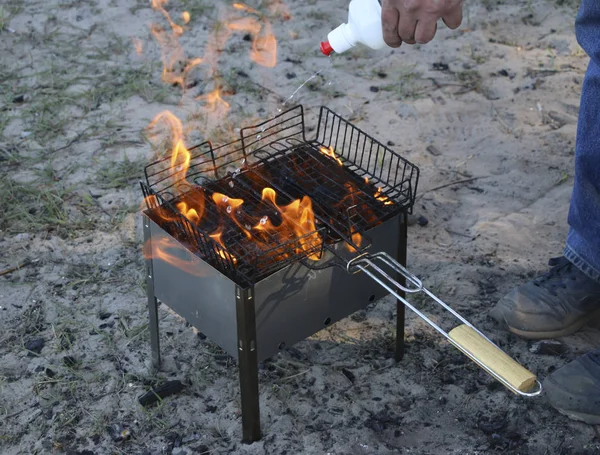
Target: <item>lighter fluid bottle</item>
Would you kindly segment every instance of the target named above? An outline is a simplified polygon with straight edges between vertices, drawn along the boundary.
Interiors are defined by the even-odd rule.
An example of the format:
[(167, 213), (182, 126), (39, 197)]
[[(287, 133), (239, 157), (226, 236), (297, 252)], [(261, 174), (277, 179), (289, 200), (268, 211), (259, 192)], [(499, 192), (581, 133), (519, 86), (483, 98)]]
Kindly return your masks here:
[(321, 50), (323, 54), (329, 55), (333, 52), (340, 53), (344, 52), (353, 47), (357, 44), (361, 43), (375, 50), (382, 49), (388, 47), (383, 38), (383, 34), (381, 20), (381, 13), (382, 9), (379, 0), (352, 0), (349, 5), (348, 22), (341, 25), (329, 33), (327, 37), (327, 41), (321, 42)]

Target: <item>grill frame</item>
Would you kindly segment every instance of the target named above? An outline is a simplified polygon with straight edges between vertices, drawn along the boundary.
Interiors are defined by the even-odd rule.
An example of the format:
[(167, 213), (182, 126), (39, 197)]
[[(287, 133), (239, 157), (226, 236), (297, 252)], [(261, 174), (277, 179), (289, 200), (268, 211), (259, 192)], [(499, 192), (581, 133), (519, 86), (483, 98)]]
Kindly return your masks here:
[[(160, 349), (158, 306), (161, 301), (237, 359), (240, 383), (242, 430), (242, 442), (250, 443), (261, 438), (259, 399), (258, 362), (275, 354), (280, 350), (361, 309), (384, 294), (378, 285), (364, 274), (351, 275), (344, 269), (331, 267), (369, 250), (385, 251), (402, 265), (406, 265), (407, 235), (407, 216), (414, 202), (419, 173), (418, 168), (391, 151), (412, 169), (407, 189), (394, 195), (391, 185), (383, 193), (407, 198), (404, 205), (377, 225), (360, 232), (372, 240), (355, 253), (345, 252), (345, 244), (353, 241), (343, 235), (333, 236), (335, 227), (325, 225), (332, 242), (325, 244), (324, 259), (315, 265), (300, 259), (286, 264), (265, 278), (247, 282), (231, 279), (231, 270), (219, 263), (220, 253), (229, 253), (173, 207), (175, 197), (161, 181), (152, 181), (152, 174), (146, 173), (147, 182), (142, 187), (148, 208), (142, 214), (145, 250), (153, 253), (146, 255), (146, 284), (148, 303), (152, 369), (160, 369)], [(305, 144), (329, 147), (335, 145), (323, 133), (328, 122), (347, 132), (345, 138), (361, 153), (360, 141), (353, 142), (348, 139), (361, 131), (326, 108), (321, 108), (317, 137), (324, 141), (305, 141), (303, 111), (301, 106), (287, 112), (299, 110), (301, 121), (292, 128), (302, 127), (300, 135)], [(225, 177), (219, 173), (232, 163), (215, 158), (215, 152), (225, 147), (244, 155), (244, 159), (257, 158), (256, 151), (265, 148), (257, 145), (250, 137), (269, 122), (265, 122), (255, 127), (242, 129), (241, 137), (242, 149), (236, 148), (230, 144), (213, 150), (209, 142), (198, 146), (208, 153), (216, 180)], [(400, 362), (404, 353), (404, 330), (405, 306), (397, 300), (395, 360)], [(185, 267), (170, 264), (154, 254), (153, 247), (164, 241), (169, 242), (171, 255), (183, 263)], [(173, 218), (169, 223), (156, 222), (162, 211), (168, 211)], [(353, 216), (348, 216), (350, 233), (354, 225)], [(383, 174), (373, 173), (373, 179), (383, 178)], [(397, 281), (404, 285), (404, 276), (397, 276)], [(368, 136), (377, 146), (389, 149)], [(298, 317), (304, 311), (310, 311), (310, 315)], [(337, 156), (344, 156), (344, 151), (340, 149)], [(280, 139), (267, 144), (280, 144)], [(206, 174), (206, 169), (196, 175)], [(152, 164), (167, 162), (162, 160)]]
[[(191, 157), (186, 179), (198, 187), (174, 182), (175, 177), (181, 178), (176, 168), (171, 167), (171, 155), (145, 166), (146, 181), (142, 186), (149, 210), (155, 214), (166, 213), (171, 220), (165, 228), (183, 243), (187, 243), (203, 259), (244, 287), (248, 287), (263, 278), (290, 264), (315, 256), (322, 257), (324, 248), (335, 251), (331, 246), (341, 239), (351, 245), (357, 254), (365, 252), (371, 242), (366, 232), (378, 224), (403, 212), (410, 213), (415, 199), (419, 176), (419, 168), (326, 107), (321, 107), (315, 140), (307, 140), (303, 106), (299, 105), (257, 125), (240, 129), (240, 139), (215, 148), (207, 141), (190, 149)], [(284, 160), (291, 161), (299, 155), (298, 150), (305, 150), (305, 156), (312, 157), (314, 163), (320, 161), (318, 168), (311, 164), (311, 170), (317, 177), (328, 174), (327, 160), (341, 179), (369, 179), (369, 185), (355, 182), (357, 192), (363, 194), (360, 203), (354, 203), (340, 211), (330, 205), (321, 206), (320, 214), (339, 213), (336, 219), (316, 215), (317, 229), (299, 238), (290, 238), (283, 243), (272, 242), (273, 246), (259, 251), (246, 248), (235, 248), (226, 241), (224, 247), (209, 236), (215, 226), (210, 229), (194, 225), (175, 207), (181, 194), (203, 188), (216, 188), (222, 192), (247, 178), (255, 179), (271, 164), (280, 165)], [(303, 189), (313, 187), (312, 182), (303, 181), (295, 195), (290, 194), (280, 185), (261, 174), (264, 186), (273, 187), (285, 204), (307, 193), (314, 204), (319, 198)], [(381, 188), (379, 195), (394, 203), (382, 211), (383, 205), (365, 193), (367, 186), (374, 195), (376, 188)], [(318, 152), (319, 147), (333, 148), (343, 165), (336, 169), (337, 161)], [(308, 250), (300, 248), (316, 234), (323, 240), (322, 244), (312, 244)], [(361, 245), (357, 245), (351, 236), (358, 232), (366, 239)], [(376, 215), (370, 223), (361, 214), (366, 208)], [(319, 268), (340, 264), (334, 260), (325, 265), (320, 261), (314, 267)], [(325, 180), (325, 191), (329, 189)], [(330, 179), (330, 185), (337, 183)]]

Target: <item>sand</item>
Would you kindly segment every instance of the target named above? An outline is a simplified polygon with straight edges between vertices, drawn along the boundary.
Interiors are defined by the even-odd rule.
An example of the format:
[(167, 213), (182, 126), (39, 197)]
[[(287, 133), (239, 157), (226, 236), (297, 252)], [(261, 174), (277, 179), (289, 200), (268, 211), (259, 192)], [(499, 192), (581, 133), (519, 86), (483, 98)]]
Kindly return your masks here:
[[(318, 53), (318, 42), (346, 16), (345, 1), (249, 2), (270, 20), (277, 42), (277, 65), (269, 69), (250, 60), (251, 43), (238, 31), (211, 53), (216, 32), (236, 13), (230, 3), (174, 0), (165, 7), (178, 24), (185, 9), (192, 15), (179, 42), (186, 58), (202, 57), (206, 60), (187, 74), (186, 89), (161, 82), (161, 53), (148, 25), (170, 28), (163, 15), (144, 1), (3, 1), (0, 10), (0, 271), (30, 261), (18, 270), (0, 276), (0, 450), (5, 455), (38, 453), (103, 454), (439, 454), (600, 454), (599, 428), (569, 420), (552, 409), (544, 398), (518, 398), (493, 381), (413, 314), (408, 314), (405, 358), (398, 364), (393, 361), (394, 303), (387, 297), (260, 365), (260, 397), (263, 439), (251, 445), (241, 445), (240, 406), (236, 364), (208, 339), (202, 340), (183, 320), (160, 307), (163, 369), (151, 374), (140, 216), (142, 167), (164, 152), (164, 145), (151, 140), (146, 128), (154, 116), (167, 108), (183, 120), (188, 145), (208, 138), (219, 144), (237, 134), (239, 127), (273, 116), (302, 82), (321, 71), (286, 104), (303, 103), (309, 124), (315, 125), (320, 105), (328, 106), (420, 167), (421, 175), (414, 215), (428, 219), (428, 225), (412, 224), (409, 229), (409, 267), (432, 290), (467, 317), (509, 353), (541, 378), (600, 343), (597, 323), (561, 340), (561, 354), (535, 354), (532, 344), (507, 333), (486, 315), (496, 301), (513, 287), (545, 270), (548, 258), (561, 255), (566, 234), (580, 90), (588, 59), (576, 43), (573, 28), (575, 5), (556, 1), (467, 1), (463, 25), (455, 32), (441, 26), (435, 41), (426, 45), (374, 52), (361, 48), (327, 59)], [(153, 408), (143, 409), (136, 400), (156, 382), (181, 379), (187, 388)], [(107, 429), (116, 424), (130, 429), (124, 441), (114, 441)], [(206, 96), (217, 86), (228, 105), (207, 103)]]

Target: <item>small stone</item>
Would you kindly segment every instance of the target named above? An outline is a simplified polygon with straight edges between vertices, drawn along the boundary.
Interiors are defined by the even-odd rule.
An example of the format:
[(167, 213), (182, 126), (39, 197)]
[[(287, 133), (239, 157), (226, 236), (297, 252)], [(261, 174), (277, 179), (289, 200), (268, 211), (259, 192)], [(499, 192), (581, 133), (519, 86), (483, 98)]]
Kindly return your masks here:
[(395, 142), (394, 142), (390, 140), (391, 141), (387, 141), (387, 146), (392, 147), (396, 145)]
[(377, 74), (378, 77), (382, 79), (386, 78), (388, 76), (387, 73), (383, 72), (384, 71), (379, 71)]
[(557, 340), (541, 340), (532, 344), (529, 349), (531, 353), (543, 355), (559, 356), (567, 352), (568, 350), (567, 346), (563, 343)]
[(379, 88), (375, 86), (370, 86), (370, 91), (375, 93), (379, 92)]
[(427, 145), (426, 150), (434, 156), (438, 156), (441, 155), (441, 151), (434, 145), (432, 144), (428, 146)]
[(421, 215), (422, 216), (419, 216), (417, 220), (417, 224), (419, 224), (419, 226), (423, 227), (428, 225), (429, 221), (427, 218)]
[(449, 71), (449, 65), (445, 63), (439, 62), (434, 62), (432, 66), (433, 70), (438, 71)]
[(33, 356), (36, 354), (40, 354), (40, 353), (43, 348), (45, 344), (45, 342), (43, 338), (35, 338), (30, 340), (25, 343), (25, 349), (29, 350), (28, 356)]
[(98, 318), (101, 320), (103, 320), (107, 319), (112, 316), (112, 313), (104, 311), (98, 314)]
[(115, 323), (115, 321), (109, 321), (108, 323), (104, 323), (99, 325), (99, 329), (111, 328), (114, 327)]
[(286, 72), (286, 78), (289, 79), (293, 79), (297, 77), (296, 73), (292, 72), (288, 72), (287, 74)]
[(25, 96), (24, 94), (20, 94), (20, 95), (15, 96), (12, 101), (14, 103), (23, 103), (25, 100)]
[(355, 375), (349, 370), (345, 368), (341, 368), (343, 369), (341, 370), (345, 377), (352, 383), (356, 382), (355, 381)]
[(119, 423), (116, 423), (111, 425), (106, 429), (114, 442), (120, 442), (129, 439), (131, 435), (131, 432), (128, 427), (123, 425)]
[(180, 392), (185, 388), (182, 382), (178, 380), (173, 380), (165, 383), (145, 393), (138, 398), (138, 402), (143, 406), (148, 406), (154, 404), (160, 400), (165, 398), (171, 395), (176, 394)]

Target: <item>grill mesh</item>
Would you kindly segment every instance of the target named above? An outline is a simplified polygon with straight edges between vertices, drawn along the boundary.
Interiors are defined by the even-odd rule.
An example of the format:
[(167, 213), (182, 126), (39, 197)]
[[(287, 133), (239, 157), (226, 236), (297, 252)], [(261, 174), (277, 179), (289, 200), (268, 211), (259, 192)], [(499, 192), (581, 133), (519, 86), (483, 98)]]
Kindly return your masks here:
[[(340, 241), (348, 242), (358, 253), (369, 246), (365, 235), (360, 246), (353, 239), (353, 234), (366, 231), (403, 211), (411, 211), (414, 202), (419, 173), (418, 168), (327, 108), (321, 107), (316, 139), (306, 140), (303, 107), (299, 106), (259, 125), (242, 129), (239, 140), (217, 147), (207, 142), (190, 149), (192, 155), (185, 182), (174, 182), (176, 170), (172, 169), (170, 157), (152, 163), (145, 168), (146, 181), (142, 186), (148, 207), (148, 215), (175, 238), (204, 260), (242, 286), (248, 286), (293, 262), (322, 256), (322, 249)], [(285, 206), (304, 196), (310, 197), (315, 215), (315, 230), (299, 237), (293, 234), (284, 237), (261, 231), (258, 244), (248, 239), (243, 229), (250, 229), (265, 215), (276, 224), (282, 217), (273, 206), (262, 201), (261, 192), (266, 186), (277, 191), (277, 206)], [(203, 214), (199, 222), (193, 223), (178, 210), (178, 204), (202, 199)], [(225, 211), (226, 204), (218, 204), (213, 197), (214, 192), (245, 201), (234, 213), (235, 218)], [(325, 155), (320, 148), (334, 150), (335, 158)], [(315, 243), (316, 235), (321, 241)]]

